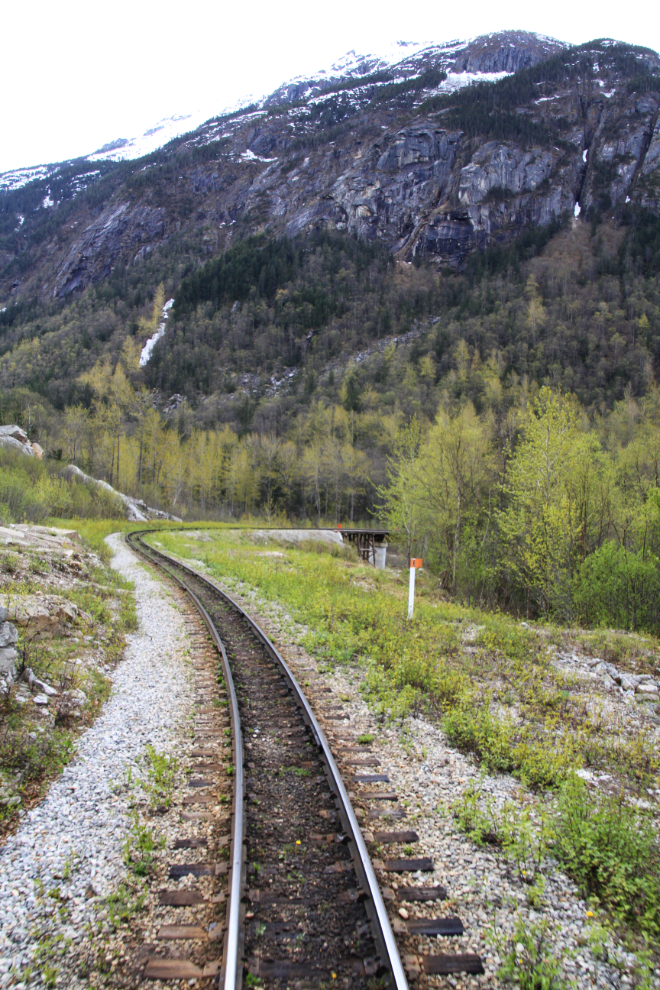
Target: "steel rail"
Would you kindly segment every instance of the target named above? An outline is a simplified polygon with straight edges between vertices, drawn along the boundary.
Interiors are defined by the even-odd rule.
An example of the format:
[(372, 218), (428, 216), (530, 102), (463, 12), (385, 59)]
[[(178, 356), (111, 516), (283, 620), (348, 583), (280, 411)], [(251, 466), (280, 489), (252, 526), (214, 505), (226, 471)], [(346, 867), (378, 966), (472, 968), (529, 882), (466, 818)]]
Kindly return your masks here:
[[(221, 654), (223, 671), (230, 702), (230, 715), (232, 726), (234, 769), (233, 823), (231, 857), (231, 881), (229, 898), (227, 931), (224, 941), (223, 963), (219, 985), (224, 986), (224, 990), (240, 990), (242, 983), (242, 961), (239, 954), (239, 944), (241, 940), (241, 890), (243, 879), (244, 855), (244, 788), (243, 743), (240, 716), (235, 688), (224, 644), (208, 611), (193, 590), (164, 564), (160, 565), (191, 598), (203, 619), (214, 643)], [(130, 546), (149, 560), (154, 556), (167, 556), (149, 547), (141, 540), (142, 532), (127, 534), (126, 539)]]
[[(408, 990), (407, 980), (375, 873), (353, 808), (327, 739), (290, 667), (269, 638), (258, 625), (213, 579), (201, 574), (186, 564), (160, 550), (149, 547), (149, 551), (188, 573), (197, 580), (208, 585), (241, 615), (274, 660), (280, 666), (304, 713), (304, 718), (310, 729), (329, 769), (332, 784), (339, 799), (344, 816), (357, 856), (354, 860), (358, 874), (366, 887), (371, 899), (380, 936), (379, 940), (384, 951), (396, 990)], [(143, 531), (133, 534), (138, 537), (159, 530)], [(177, 578), (196, 601), (196, 595)]]

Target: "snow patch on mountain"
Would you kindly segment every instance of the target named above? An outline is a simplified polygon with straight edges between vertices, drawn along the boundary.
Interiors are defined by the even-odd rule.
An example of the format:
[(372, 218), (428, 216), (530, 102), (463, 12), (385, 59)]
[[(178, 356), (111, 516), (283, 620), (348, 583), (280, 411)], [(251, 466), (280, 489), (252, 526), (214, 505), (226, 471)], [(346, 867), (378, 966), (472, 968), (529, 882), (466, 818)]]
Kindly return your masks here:
[(311, 76), (302, 75), (291, 78), (285, 85), (303, 81), (311, 82), (340, 77), (349, 77), (369, 74), (386, 69), (427, 49), (441, 47), (445, 51), (445, 46), (439, 46), (430, 41), (418, 42), (397, 41), (387, 44), (380, 50), (365, 54), (358, 53), (354, 50), (349, 51), (333, 63), (329, 68), (320, 70)]
[(22, 187), (28, 183), (48, 176), (60, 166), (55, 165), (51, 166), (44, 165), (34, 167), (17, 169), (4, 173), (0, 176), (0, 192), (9, 192)]
[(141, 352), (139, 360), (139, 366), (143, 368), (149, 361), (156, 343), (161, 339), (165, 332), (166, 322), (171, 308), (175, 299), (170, 299), (165, 304), (162, 311), (162, 320), (153, 336), (147, 340)]
[(466, 86), (481, 83), (497, 82), (501, 79), (513, 74), (505, 72), (463, 72), (457, 73), (449, 71), (447, 79), (440, 83), (436, 89), (438, 93), (447, 92), (453, 92)]

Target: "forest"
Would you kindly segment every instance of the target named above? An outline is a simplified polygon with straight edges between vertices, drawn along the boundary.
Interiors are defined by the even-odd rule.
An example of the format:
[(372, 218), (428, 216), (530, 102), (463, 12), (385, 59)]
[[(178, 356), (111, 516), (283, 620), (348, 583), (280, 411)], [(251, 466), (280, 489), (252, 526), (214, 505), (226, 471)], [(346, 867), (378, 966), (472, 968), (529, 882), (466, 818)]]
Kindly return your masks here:
[[(381, 247), (329, 232), (291, 242), (250, 236), (203, 266), (184, 269), (177, 287), (166, 277), (148, 294), (110, 295), (110, 286), (87, 290), (66, 312), (81, 325), (79, 335), (56, 330), (59, 313), (49, 316), (48, 331), (19, 342), (1, 360), (0, 419), (20, 423), (48, 452), (47, 474), (73, 463), (121, 491), (186, 518), (290, 520), (304, 524), (387, 523), (402, 551), (426, 557), (446, 592), (461, 599), (532, 616), (657, 631), (660, 536), (660, 400), (655, 378), (660, 360), (660, 295), (658, 289), (658, 224), (635, 214), (628, 222), (559, 223), (473, 257), (463, 275), (398, 262)], [(42, 518), (76, 502), (58, 483), (42, 481), (38, 502), (22, 504), (19, 483), (0, 493), (3, 519)], [(142, 342), (157, 329), (166, 298), (176, 299), (165, 334), (145, 368), (138, 363)], [(50, 383), (67, 378), (68, 394), (50, 392)]]

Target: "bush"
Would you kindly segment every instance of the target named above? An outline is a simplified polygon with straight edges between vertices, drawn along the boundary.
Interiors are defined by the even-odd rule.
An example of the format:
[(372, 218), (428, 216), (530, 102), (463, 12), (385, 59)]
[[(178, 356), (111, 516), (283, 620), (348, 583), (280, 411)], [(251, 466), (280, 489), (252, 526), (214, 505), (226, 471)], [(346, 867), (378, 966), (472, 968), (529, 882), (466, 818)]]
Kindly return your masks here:
[(19, 772), (22, 782), (26, 783), (57, 775), (72, 758), (74, 743), (71, 734), (61, 728), (55, 728), (38, 736), (34, 739), (26, 732), (6, 727), (0, 742), (0, 766), (7, 770)]
[(562, 975), (561, 959), (557, 957), (556, 935), (547, 920), (531, 926), (528, 920), (519, 917), (513, 935), (503, 953), (503, 963), (498, 974), (505, 982), (517, 984), (521, 990), (567, 990), (569, 985)]
[(477, 756), (485, 768), (491, 771), (512, 772), (516, 767), (512, 746), (512, 726), (506, 721), (496, 718), (486, 706), (478, 710), (473, 699), (449, 712), (443, 719), (443, 728), (451, 743), (464, 752), (470, 752)]
[(70, 479), (60, 476), (61, 466), (29, 458), (19, 452), (0, 448), (0, 525), (14, 522), (41, 523), (49, 517), (62, 518), (124, 518), (123, 506), (116, 497), (102, 488), (90, 487), (76, 479)]
[(486, 705), (480, 708), (473, 697), (463, 699), (460, 704), (444, 716), (442, 726), (450, 742), (463, 752), (470, 752), (478, 758), (483, 768), (491, 772), (508, 772), (521, 779), (524, 784), (535, 790), (543, 790), (558, 787), (570, 771), (580, 764), (580, 759), (573, 745), (565, 740), (558, 741), (550, 748), (547, 740), (534, 738), (530, 730), (516, 731), (514, 724), (507, 716), (495, 716)]
[(647, 935), (657, 937), (660, 933), (660, 848), (651, 816), (628, 805), (623, 797), (591, 792), (580, 778), (571, 776), (563, 786), (559, 799), (553, 847), (555, 855), (568, 874), (576, 881), (585, 895), (596, 898), (618, 916)]
[(573, 594), (575, 607), (582, 622), (590, 626), (608, 626), (625, 630), (648, 630), (656, 633), (660, 631), (660, 571), (656, 557), (652, 555), (644, 557), (641, 552), (634, 553), (612, 542), (607, 542), (585, 559), (574, 582)]

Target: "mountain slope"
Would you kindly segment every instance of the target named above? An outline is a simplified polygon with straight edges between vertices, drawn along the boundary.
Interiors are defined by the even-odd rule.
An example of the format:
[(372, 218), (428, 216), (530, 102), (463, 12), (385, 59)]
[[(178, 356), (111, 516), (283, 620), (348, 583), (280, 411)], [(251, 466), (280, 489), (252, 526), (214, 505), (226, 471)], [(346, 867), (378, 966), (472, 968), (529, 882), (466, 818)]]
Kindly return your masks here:
[[(639, 272), (656, 270), (653, 217), (660, 216), (660, 60), (655, 52), (602, 39), (577, 48), (519, 32), (508, 32), (461, 44), (413, 47), (395, 65), (380, 56), (348, 60), (333, 73), (294, 82), (258, 105), (216, 118), (140, 161), (75, 161), (0, 196), (0, 362), (0, 384), (39, 384), (38, 366), (59, 381), (57, 396), (70, 395), (76, 375), (128, 336), (147, 337), (140, 327), (157, 284), (164, 281), (168, 297), (204, 262), (251, 235), (302, 238), (324, 231), (341, 238), (351, 234), (404, 262), (430, 265), (432, 271), (462, 271), (475, 248), (498, 247), (534, 231), (550, 230), (564, 217), (617, 220), (625, 234), (619, 248)], [(308, 332), (323, 329), (297, 314), (289, 354), (302, 361)], [(388, 329), (379, 319), (367, 318), (354, 346)], [(399, 331), (408, 330), (417, 305), (411, 297), (393, 323)], [(477, 73), (500, 77), (495, 81), (464, 85)], [(204, 384), (192, 376), (196, 389), (217, 388), (217, 377)], [(415, 278), (405, 292), (417, 293)], [(212, 345), (213, 334), (199, 337)], [(178, 384), (167, 375), (168, 389)]]
[[(419, 254), (458, 261), (473, 247), (511, 236), (527, 225), (545, 224), (574, 207), (607, 209), (630, 200), (658, 211), (657, 171), (660, 160), (658, 57), (653, 52), (602, 42), (574, 50), (514, 33), (454, 48), (423, 49), (395, 66), (396, 84), (366, 79), (301, 83), (312, 95), (302, 101), (270, 105), (216, 119), (140, 163), (76, 165), (3, 196), (0, 292), (5, 297), (38, 268), (40, 291), (58, 299), (106, 276), (117, 263), (133, 263), (168, 240), (185, 225), (194, 238), (209, 224), (218, 249), (225, 243), (231, 224), (253, 233), (262, 228), (289, 235), (323, 225), (381, 241), (408, 260)], [(506, 72), (522, 65), (514, 77), (452, 93), (442, 89), (458, 75), (471, 72)]]

